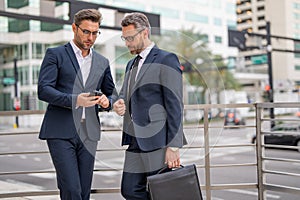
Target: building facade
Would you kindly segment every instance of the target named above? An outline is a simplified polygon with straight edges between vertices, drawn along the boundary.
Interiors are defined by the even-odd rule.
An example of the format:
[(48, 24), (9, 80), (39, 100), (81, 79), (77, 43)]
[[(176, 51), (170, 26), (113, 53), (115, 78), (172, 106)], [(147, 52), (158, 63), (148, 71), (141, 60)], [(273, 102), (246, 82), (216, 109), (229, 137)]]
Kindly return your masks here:
[[(267, 47), (267, 43), (266, 38), (258, 36), (251, 36), (246, 39), (246, 46), (251, 46), (255, 48), (249, 50), (240, 52), (239, 57), (244, 58), (244, 63), (240, 72), (249, 72), (248, 76), (260, 76), (260, 80), (254, 81), (258, 87), (262, 90), (269, 85), (269, 76), (265, 76), (268, 72), (267, 58), (266, 54), (268, 50), (271, 50), (272, 56), (272, 69), (274, 97), (274, 101), (295, 101), (299, 100), (299, 94), (295, 93), (300, 87), (300, 54), (295, 52), (300, 50), (300, 0), (236, 0), (237, 24), (238, 31), (244, 31), (250, 33), (255, 33), (265, 35), (267, 34), (267, 22), (270, 23), (271, 46)], [(246, 75), (243, 77), (247, 79), (247, 75)]]
[[(0, 85), (0, 110), (12, 110), (14, 107), (14, 100), (16, 96), (21, 100), (21, 109), (45, 109), (46, 105), (37, 99), (37, 84), (40, 66), (44, 55), (47, 48), (57, 46), (69, 42), (73, 36), (70, 24), (57, 24), (38, 20), (39, 17), (52, 17), (58, 19), (69, 20), (70, 6), (69, 2), (44, 0), (0, 0), (0, 12), (8, 12), (9, 15), (4, 16), (0, 14), (0, 75), (2, 82)], [(209, 48), (213, 54), (218, 54), (225, 58), (230, 57), (236, 57), (237, 53), (237, 48), (228, 47), (227, 31), (228, 27), (236, 27), (235, 0), (190, 0), (182, 1), (172, 0), (150, 1), (128, 0), (86, 0), (85, 2), (94, 3), (126, 9), (158, 14), (160, 15), (160, 28), (163, 30), (169, 30), (176, 31), (180, 29), (188, 29), (192, 27), (197, 31), (206, 36)], [(125, 69), (125, 65), (129, 58), (128, 51), (124, 44), (120, 39), (121, 33), (119, 30), (107, 29), (101, 29), (102, 33), (97, 40), (94, 47), (98, 51), (110, 59), (112, 71), (116, 84), (120, 85)], [(113, 10), (99, 7), (104, 16), (103, 26), (120, 26), (119, 23), (123, 15)], [(14, 78), (14, 59), (17, 59), (18, 84), (17, 82), (18, 91), (16, 95), (14, 85), (10, 78)], [(13, 16), (14, 14), (19, 15), (25, 14), (37, 17), (36, 19), (19, 19)]]

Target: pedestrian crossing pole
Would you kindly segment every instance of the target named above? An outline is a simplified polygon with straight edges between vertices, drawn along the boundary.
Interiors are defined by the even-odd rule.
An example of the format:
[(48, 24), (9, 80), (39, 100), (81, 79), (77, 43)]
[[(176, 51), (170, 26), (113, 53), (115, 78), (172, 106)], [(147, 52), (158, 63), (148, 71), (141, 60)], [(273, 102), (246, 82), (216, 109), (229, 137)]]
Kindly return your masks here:
[[(266, 26), (267, 36), (266, 34), (267, 44), (267, 50), (268, 64), (268, 68), (269, 84), (270, 88), (269, 93), (269, 102), (273, 103), (274, 102), (273, 81), (272, 58), (272, 54), (271, 37), (270, 26), (270, 22), (267, 22)], [(274, 119), (274, 108), (270, 108), (270, 118), (271, 120)], [(271, 128), (273, 128), (275, 124), (274, 121), (271, 121)]]
[[(19, 99), (18, 96), (18, 78), (17, 63), (17, 58), (14, 58), (14, 76), (15, 80), (14, 87), (14, 95), (15, 93), (14, 97), (15, 95), (14, 102), (14, 108), (15, 110), (19, 110), (20, 108), (20, 104), (17, 108), (16, 103), (18, 103), (15, 101), (18, 101), (19, 104), (20, 102), (18, 100)], [(17, 115), (15, 118), (15, 123), (13, 127), (16, 128), (20, 127), (19, 126), (19, 120)]]

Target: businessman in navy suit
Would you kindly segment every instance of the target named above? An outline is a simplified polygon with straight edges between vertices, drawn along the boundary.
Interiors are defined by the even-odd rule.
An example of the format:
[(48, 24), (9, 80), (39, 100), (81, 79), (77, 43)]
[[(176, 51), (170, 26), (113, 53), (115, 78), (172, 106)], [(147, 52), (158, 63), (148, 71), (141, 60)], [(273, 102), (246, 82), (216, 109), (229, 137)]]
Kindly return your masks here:
[(137, 56), (128, 62), (123, 85), (118, 98), (113, 105), (115, 112), (124, 117), (122, 145), (128, 145), (125, 156), (125, 160), (121, 186), (121, 192), (124, 198), (128, 200), (146, 200), (151, 198), (146, 190), (146, 177), (155, 173), (166, 165), (170, 168), (180, 167), (180, 158), (179, 149), (186, 143), (183, 132), (182, 121), (183, 104), (182, 101), (182, 73), (178, 59), (175, 54), (159, 49), (150, 39), (150, 25), (146, 16), (141, 13), (132, 13), (124, 17), (121, 23), (122, 27), (122, 38), (131, 53)]
[[(100, 32), (99, 27), (102, 19), (102, 15), (98, 10), (90, 9), (84, 9), (75, 14), (72, 28), (74, 35), (73, 39), (67, 44), (54, 48), (49, 48), (47, 51), (41, 66), (38, 85), (38, 95), (39, 99), (48, 103), (48, 105), (40, 131), (39, 138), (47, 141), (48, 146), (52, 160), (56, 170), (57, 182), (60, 193), (61, 200), (89, 200), (92, 180), (95, 156), (98, 140), (100, 140), (100, 126), (98, 114), (99, 110), (108, 110), (111, 106), (110, 100), (114, 89), (114, 85), (110, 70), (109, 61), (91, 48)], [(97, 94), (91, 93), (95, 90), (100, 90), (103, 94)]]

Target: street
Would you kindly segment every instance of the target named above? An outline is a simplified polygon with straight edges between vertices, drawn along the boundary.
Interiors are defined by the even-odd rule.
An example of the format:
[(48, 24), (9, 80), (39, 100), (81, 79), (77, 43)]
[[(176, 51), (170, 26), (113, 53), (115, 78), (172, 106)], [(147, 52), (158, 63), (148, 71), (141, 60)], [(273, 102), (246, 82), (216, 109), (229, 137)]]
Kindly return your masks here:
[[(254, 132), (254, 128), (227, 129), (219, 128), (210, 128), (210, 144), (213, 148), (210, 149), (210, 153), (211, 165), (239, 164), (244, 163), (256, 163), (255, 146), (239, 147), (231, 147), (221, 148), (217, 146), (225, 145), (250, 144), (250, 139)], [(120, 139), (121, 135), (120, 131), (114, 131), (112, 132), (103, 132), (101, 141), (99, 143), (99, 151), (96, 158), (95, 169), (112, 169), (112, 171), (97, 171), (94, 173), (93, 188), (119, 188), (124, 155), (124, 150), (116, 151), (105, 151), (105, 149), (120, 149)], [(55, 173), (36, 173), (25, 175), (4, 175), (0, 176), (0, 193), (16, 191), (25, 191), (56, 190)], [(37, 170), (54, 170), (49, 154), (44, 154), (0, 155), (0, 172), (30, 171)], [(215, 167), (211, 168), (211, 184), (224, 184), (257, 183), (256, 166), (236, 167)], [(0, 153), (11, 152), (47, 151), (46, 143), (38, 139), (36, 134), (24, 135), (0, 136)], [(228, 190), (212, 191), (212, 199), (217, 200), (237, 199), (250, 200), (257, 200), (257, 190), (230, 189)], [(186, 165), (191, 164), (204, 165), (205, 161), (205, 154), (202, 148), (185, 148), (181, 150), (182, 165)], [(185, 130), (186, 136), (189, 144), (185, 147), (194, 147), (204, 144), (203, 128), (191, 128)], [(266, 161), (266, 168), (272, 170), (285, 171), (293, 173), (299, 173), (300, 164), (284, 164), (274, 161)], [(300, 187), (299, 179), (277, 175), (268, 176), (267, 177), (268, 183)], [(296, 151), (285, 150), (267, 149), (265, 154), (270, 157), (277, 157), (291, 159), (300, 159), (300, 154)], [(299, 200), (297, 196), (285, 193), (267, 192), (267, 199), (278, 199)], [(108, 199), (115, 200), (119, 200), (123, 199), (120, 194), (94, 194), (90, 197), (95, 200)], [(205, 173), (204, 168), (200, 167), (198, 171), (201, 186), (205, 184)], [(25, 199), (59, 199), (53, 195), (52, 197), (29, 197)], [(205, 200), (205, 190), (202, 190), (203, 196)]]

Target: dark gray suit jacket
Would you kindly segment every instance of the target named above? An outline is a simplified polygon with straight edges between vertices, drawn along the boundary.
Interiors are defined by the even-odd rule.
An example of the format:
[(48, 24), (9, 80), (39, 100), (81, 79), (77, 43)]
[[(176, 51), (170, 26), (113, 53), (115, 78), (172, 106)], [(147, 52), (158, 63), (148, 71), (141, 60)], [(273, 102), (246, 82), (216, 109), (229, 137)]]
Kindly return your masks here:
[[(96, 89), (102, 91), (109, 99), (114, 89), (114, 85), (110, 69), (109, 62), (106, 58), (94, 51), (92, 55), (92, 61), (90, 73), (85, 85), (83, 85), (81, 71), (74, 52), (70, 43), (67, 44), (54, 48), (49, 48), (46, 53), (43, 61), (41, 67), (38, 84), (38, 95), (39, 99), (48, 103), (49, 103), (47, 108), (41, 128), (39, 138), (42, 139), (58, 138), (63, 139), (69, 139), (74, 137), (79, 128), (83, 109), (82, 107), (76, 108), (76, 100), (79, 93), (86, 92), (90, 92)], [(99, 108), (97, 104), (96, 106), (85, 108), (86, 116), (86, 123), (88, 130), (88, 137), (92, 140), (100, 140), (100, 123), (98, 115)]]
[[(128, 94), (128, 82), (130, 74), (129, 73), (133, 63), (133, 59), (127, 64), (125, 78), (123, 86), (121, 90), (119, 98), (123, 98), (125, 100), (127, 108), (124, 117), (122, 145), (130, 144), (133, 138), (135, 138), (140, 149), (144, 151), (150, 151), (166, 147), (182, 147), (186, 142), (183, 132), (182, 120), (183, 116), (182, 87), (182, 73), (178, 59), (176, 55), (160, 49), (154, 46), (148, 55), (139, 72), (137, 77), (132, 95)], [(131, 112), (129, 112), (129, 107), (131, 107)]]

